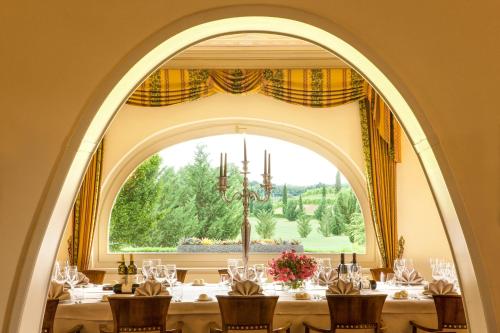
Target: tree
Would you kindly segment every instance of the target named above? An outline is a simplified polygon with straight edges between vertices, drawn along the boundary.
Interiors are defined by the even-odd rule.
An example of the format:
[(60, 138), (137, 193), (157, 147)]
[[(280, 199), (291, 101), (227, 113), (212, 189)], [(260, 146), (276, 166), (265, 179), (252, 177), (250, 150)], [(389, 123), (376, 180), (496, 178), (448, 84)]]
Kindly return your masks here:
[[(188, 189), (188, 195), (194, 198), (195, 209), (198, 222), (198, 227), (196, 232), (193, 236), (200, 238), (208, 238), (221, 240), (234, 238), (239, 232), (241, 224), (242, 214), (242, 207), (241, 202), (235, 201), (230, 204), (225, 203), (221, 198), (217, 188), (217, 184), (218, 168), (211, 168), (208, 161), (208, 154), (205, 150), (206, 146), (199, 145), (196, 149), (193, 163), (185, 167), (182, 177)], [(232, 193), (239, 185), (242, 177), (234, 166), (228, 165), (228, 193)]]
[(161, 157), (155, 154), (143, 162), (131, 175), (122, 187), (117, 197), (112, 211), (110, 225), (110, 242), (112, 250), (118, 250), (123, 246), (149, 246), (153, 241), (153, 234), (151, 231), (156, 228), (157, 216), (156, 203), (157, 205), (158, 192), (157, 181), (160, 173)]
[(340, 191), (342, 187), (341, 182), (341, 175), (339, 171), (337, 170), (335, 179), (334, 192), (335, 193), (341, 192)]
[(282, 211), (284, 216), (286, 216), (286, 212), (288, 201), (287, 199), (288, 195), (287, 186), (285, 183), (283, 187), (282, 198)]
[(271, 239), (275, 231), (276, 226), (277, 222), (274, 218), (273, 213), (265, 210), (261, 210), (256, 212), (256, 216), (258, 220), (256, 227), (256, 231), (259, 236), (263, 239)]
[(357, 212), (352, 214), (350, 223), (347, 226), (347, 233), (351, 242), (362, 245), (365, 244), (366, 240), (365, 227), (363, 216), (360, 212)]
[(314, 217), (319, 221), (321, 221), (323, 216), (327, 209), (326, 192), (326, 187), (324, 184), (322, 187), (322, 196), (320, 204), (319, 204), (314, 213)]
[(297, 205), (297, 201), (295, 200), (290, 200), (287, 205), (286, 207), (285, 214), (284, 214), (286, 219), (290, 221), (295, 221), (297, 218), (299, 214), (299, 211)]
[(188, 195), (188, 189), (182, 185), (182, 180), (180, 176), (175, 174), (175, 172), (172, 168), (168, 168), (163, 171), (158, 183), (159, 190), (158, 207), (158, 218), (155, 246), (171, 247), (177, 245), (180, 239), (193, 235), (196, 231), (198, 227), (198, 221), (196, 215), (195, 202), (193, 198)]
[(307, 238), (307, 237), (312, 231), (312, 227), (310, 223), (311, 217), (305, 214), (300, 214), (298, 218), (297, 227), (297, 231), (299, 234), (301, 238)]
[(259, 211), (263, 211), (274, 212), (273, 206), (272, 199), (268, 199), (270, 200), (264, 202), (254, 201), (253, 200), (251, 201), (254, 215)]
[(302, 199), (302, 195), (299, 195), (299, 200), (298, 207), (299, 213), (304, 213), (304, 208)]
[(324, 213), (319, 221), (318, 232), (319, 232), (325, 237), (329, 237), (331, 234), (331, 225), (333, 218), (333, 213), (331, 209), (327, 207)]
[(351, 222), (351, 218), (354, 213), (359, 213), (360, 211), (358, 201), (354, 193), (351, 188), (344, 188), (338, 193), (336, 195), (333, 206), (333, 220), (331, 232), (336, 235), (345, 234), (347, 227)]

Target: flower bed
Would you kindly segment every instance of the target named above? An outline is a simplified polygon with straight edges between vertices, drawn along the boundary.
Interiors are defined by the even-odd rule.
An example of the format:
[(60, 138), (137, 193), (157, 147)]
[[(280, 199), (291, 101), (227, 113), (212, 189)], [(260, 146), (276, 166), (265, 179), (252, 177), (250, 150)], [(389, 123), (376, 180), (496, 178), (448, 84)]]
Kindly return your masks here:
[[(211, 245), (177, 245), (177, 252), (192, 252), (215, 253), (242, 252), (242, 244), (230, 244), (226, 245), (218, 244)], [(300, 253), (304, 251), (303, 245), (281, 244), (282, 245), (272, 244), (251, 244), (250, 248), (250, 252), (271, 253), (279, 253), (284, 251), (293, 250)]]

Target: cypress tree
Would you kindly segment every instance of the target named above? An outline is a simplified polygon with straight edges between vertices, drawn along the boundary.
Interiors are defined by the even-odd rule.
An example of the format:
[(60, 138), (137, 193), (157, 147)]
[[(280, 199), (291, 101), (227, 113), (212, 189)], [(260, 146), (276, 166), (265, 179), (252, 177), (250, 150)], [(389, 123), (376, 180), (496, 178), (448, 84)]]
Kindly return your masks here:
[(283, 188), (282, 199), (283, 215), (286, 215), (286, 211), (288, 200), (287, 201), (288, 192), (286, 184), (284, 184)]
[(335, 184), (334, 188), (335, 192), (336, 193), (340, 192), (341, 188), (341, 176), (339, 171), (336, 172)]

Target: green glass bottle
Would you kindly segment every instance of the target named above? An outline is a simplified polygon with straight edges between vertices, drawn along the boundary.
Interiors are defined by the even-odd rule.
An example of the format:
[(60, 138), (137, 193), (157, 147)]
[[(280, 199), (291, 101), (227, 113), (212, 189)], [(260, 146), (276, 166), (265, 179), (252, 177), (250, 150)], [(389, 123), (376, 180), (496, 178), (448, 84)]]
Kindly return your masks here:
[(126, 265), (125, 262), (125, 258), (123, 253), (121, 256), (121, 261), (117, 262), (119, 263), (118, 270), (118, 274), (121, 275), (126, 275), (128, 274), (128, 270)]
[(137, 267), (134, 262), (134, 259), (133, 254), (130, 254), (130, 262), (127, 268), (128, 274), (131, 275), (136, 275), (137, 273)]

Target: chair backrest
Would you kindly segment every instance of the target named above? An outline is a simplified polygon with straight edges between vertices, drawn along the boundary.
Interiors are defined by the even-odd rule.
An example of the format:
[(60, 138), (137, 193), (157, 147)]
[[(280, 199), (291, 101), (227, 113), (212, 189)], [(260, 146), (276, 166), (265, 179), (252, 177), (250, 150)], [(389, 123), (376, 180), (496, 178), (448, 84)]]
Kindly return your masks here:
[(107, 271), (97, 270), (83, 270), (82, 273), (88, 278), (90, 283), (97, 284), (103, 284), (104, 279), (106, 272)]
[(188, 270), (182, 269), (177, 269), (177, 281), (184, 283), (185, 281)]
[(46, 303), (46, 305), (43, 320), (42, 329), (42, 333), (53, 333), (54, 331), (53, 329), (54, 321), (59, 301), (59, 299), (48, 299)]
[(221, 314), (223, 332), (227, 332), (230, 330), (267, 330), (268, 332), (272, 332), (272, 325), (275, 307), (279, 296), (238, 296), (216, 295), (217, 298)]
[(381, 273), (384, 273), (385, 275), (386, 276), (391, 273), (395, 273), (394, 272), (393, 268), (372, 268), (370, 269), (373, 280), (377, 281), (378, 282), (380, 281), (380, 277)]
[(466, 329), (467, 325), (465, 313), (462, 301), (462, 297), (459, 295), (435, 295), (433, 296), (436, 309), (438, 320), (438, 331), (446, 328), (455, 329)]
[(380, 327), (380, 323), (382, 310), (387, 295), (383, 294), (377, 295), (327, 295), (327, 299), (330, 312), (330, 318), (333, 332), (338, 328), (374, 328), (376, 329)]
[(222, 275), (229, 275), (228, 269), (218, 269), (218, 272), (219, 276)]
[(172, 296), (130, 296), (126, 297), (114, 296), (109, 296), (109, 301), (112, 312), (114, 324), (114, 333), (136, 331), (158, 331), (163, 332), (165, 329), (165, 324), (169, 306)]

